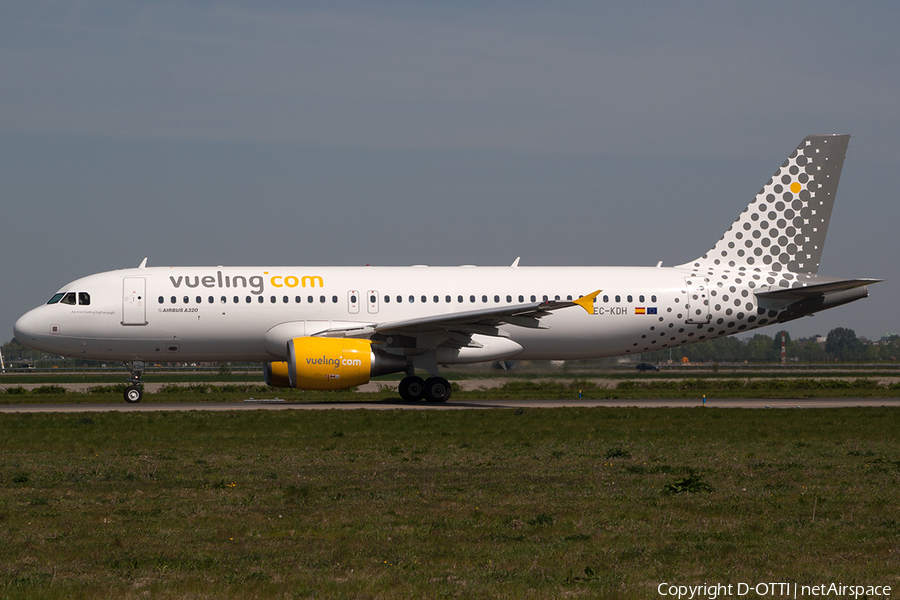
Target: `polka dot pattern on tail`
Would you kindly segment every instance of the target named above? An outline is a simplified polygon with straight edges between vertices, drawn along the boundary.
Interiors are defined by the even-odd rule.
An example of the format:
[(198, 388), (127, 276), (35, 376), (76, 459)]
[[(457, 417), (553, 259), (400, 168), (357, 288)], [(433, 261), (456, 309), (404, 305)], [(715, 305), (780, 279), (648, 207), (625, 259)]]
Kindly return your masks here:
[(744, 268), (748, 270), (770, 272), (817, 273), (849, 137), (848, 135), (812, 135), (803, 140), (711, 250), (700, 258), (683, 266), (703, 269)]

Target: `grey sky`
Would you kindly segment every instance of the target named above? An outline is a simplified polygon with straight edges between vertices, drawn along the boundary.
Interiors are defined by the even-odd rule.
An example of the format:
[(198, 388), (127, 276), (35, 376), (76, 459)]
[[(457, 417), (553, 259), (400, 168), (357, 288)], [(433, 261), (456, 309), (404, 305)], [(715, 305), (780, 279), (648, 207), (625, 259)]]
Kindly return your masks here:
[(0, 5), (0, 232), (4, 257), (0, 269), (0, 341), (10, 339), (14, 320), (69, 281), (96, 271), (135, 266), (147, 255), (151, 264), (508, 264), (521, 254), (523, 265), (681, 264), (708, 250), (800, 140), (809, 133), (851, 133), (851, 141), (820, 273), (885, 278), (869, 299), (788, 325), (795, 338), (845, 325), (868, 337), (900, 331), (895, 301), (900, 291), (897, 260), (900, 175), (900, 42), (895, 33), (900, 7), (892, 3), (784, 2), (760, 3), (486, 3), (104, 2), (12, 2)]

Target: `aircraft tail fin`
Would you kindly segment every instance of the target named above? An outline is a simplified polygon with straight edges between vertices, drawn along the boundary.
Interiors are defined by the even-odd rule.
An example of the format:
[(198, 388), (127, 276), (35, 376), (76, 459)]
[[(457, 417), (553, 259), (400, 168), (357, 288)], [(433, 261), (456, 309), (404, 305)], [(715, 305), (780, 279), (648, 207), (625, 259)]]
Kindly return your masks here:
[(732, 268), (740, 270), (803, 273), (813, 274), (817, 273), (850, 135), (830, 135), (811, 135), (805, 138), (765, 185), (711, 250), (699, 258), (681, 266), (695, 268)]

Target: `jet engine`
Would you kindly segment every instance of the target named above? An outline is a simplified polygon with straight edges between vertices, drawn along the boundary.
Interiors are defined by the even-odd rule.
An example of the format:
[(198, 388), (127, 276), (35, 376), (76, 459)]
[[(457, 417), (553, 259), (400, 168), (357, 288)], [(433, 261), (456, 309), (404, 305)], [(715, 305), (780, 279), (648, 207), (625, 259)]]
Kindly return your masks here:
[(371, 377), (404, 371), (408, 365), (405, 357), (375, 351), (370, 340), (339, 338), (301, 337), (287, 341), (288, 361), (267, 363), (264, 368), (266, 384), (276, 387), (290, 387), (309, 390), (332, 390), (343, 389), (367, 383)]

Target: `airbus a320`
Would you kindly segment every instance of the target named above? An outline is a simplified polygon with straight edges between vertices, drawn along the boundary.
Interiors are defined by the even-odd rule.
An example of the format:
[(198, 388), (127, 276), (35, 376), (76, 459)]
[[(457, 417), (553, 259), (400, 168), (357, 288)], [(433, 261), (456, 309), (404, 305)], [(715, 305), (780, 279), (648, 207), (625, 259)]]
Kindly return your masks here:
[(404, 372), (398, 391), (404, 400), (448, 401), (451, 384), (439, 374), (439, 366), (505, 360), (573, 360), (636, 354), (703, 341), (791, 320), (867, 297), (870, 279), (819, 276), (820, 260), (850, 135), (810, 135), (799, 144), (713, 247), (693, 261), (670, 267), (519, 267), (518, 260), (509, 267), (146, 267), (146, 260), (137, 268), (95, 274), (71, 282), (15, 323), (15, 337), (27, 346), (57, 355), (126, 363), (132, 375), (124, 399), (137, 403), (142, 397), (141, 377), (145, 362), (255, 361), (262, 363), (268, 385), (313, 390), (345, 389), (363, 384), (375, 376)]

